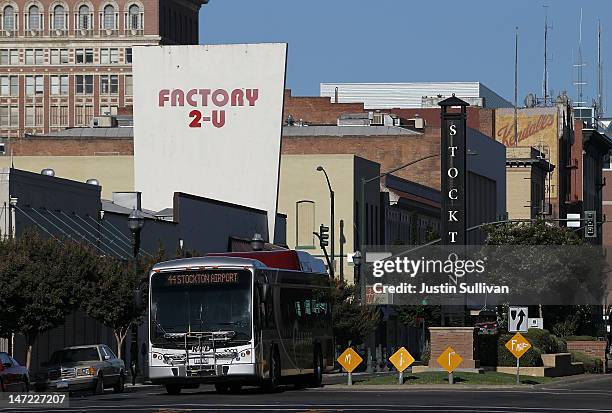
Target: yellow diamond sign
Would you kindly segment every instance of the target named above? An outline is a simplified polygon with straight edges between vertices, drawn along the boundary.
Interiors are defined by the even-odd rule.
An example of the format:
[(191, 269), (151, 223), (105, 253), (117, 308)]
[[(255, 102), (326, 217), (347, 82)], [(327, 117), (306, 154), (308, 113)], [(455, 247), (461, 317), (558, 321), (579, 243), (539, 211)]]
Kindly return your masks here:
[(517, 359), (522, 357), (531, 347), (531, 345), (521, 334), (517, 332), (505, 345), (506, 347)]
[(402, 372), (414, 362), (415, 360), (412, 355), (408, 351), (408, 350), (402, 347), (394, 353), (389, 359), (399, 372)]
[(437, 359), (438, 364), (443, 368), (449, 373), (451, 373), (460, 365), (463, 360), (461, 356), (455, 352), (453, 348), (450, 345)]
[(363, 360), (362, 358), (356, 351), (349, 347), (338, 357), (337, 361), (347, 372), (351, 373)]

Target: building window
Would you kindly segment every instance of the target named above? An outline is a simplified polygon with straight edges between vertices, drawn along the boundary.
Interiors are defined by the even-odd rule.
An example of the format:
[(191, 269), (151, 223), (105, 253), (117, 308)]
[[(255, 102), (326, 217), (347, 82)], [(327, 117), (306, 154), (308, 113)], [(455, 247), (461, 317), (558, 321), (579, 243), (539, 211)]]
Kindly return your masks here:
[(115, 14), (115, 10), (113, 6), (112, 5), (108, 5), (104, 7), (103, 18), (103, 28), (107, 30), (114, 30), (116, 27)]
[(132, 96), (133, 94), (133, 79), (132, 75), (126, 75), (125, 78), (125, 95), (128, 96)]
[(116, 106), (101, 106), (100, 109), (100, 115), (111, 116), (116, 116), (118, 111), (118, 107)]
[(41, 28), (41, 24), (40, 11), (38, 7), (39, 6), (33, 5), (29, 8), (28, 13), (28, 29), (31, 30), (40, 30)]
[(5, 96), (18, 96), (18, 76), (0, 76), (0, 95)]
[(132, 63), (132, 48), (126, 48), (125, 51), (125, 57), (126, 63)]
[(43, 124), (43, 106), (26, 106), (25, 115), (25, 126), (31, 127), (42, 126)]
[(101, 49), (100, 52), (100, 63), (103, 64), (118, 64), (119, 62), (119, 49), (113, 48), (111, 49)]
[(62, 64), (69, 64), (68, 49), (51, 49), (50, 52), (50, 60), (51, 64), (57, 65)]
[(134, 4), (129, 7), (128, 16), (128, 25), (129, 29), (134, 30), (138, 30), (142, 28), (141, 25), (141, 19), (140, 10), (139, 6)]
[(89, 21), (89, 17), (90, 13), (89, 8), (87, 5), (83, 5), (79, 7), (78, 18), (78, 25), (79, 29), (83, 30), (87, 30), (90, 28)]
[(93, 116), (93, 106), (89, 105), (79, 105), (75, 107), (75, 122), (77, 126), (84, 126), (88, 125)]
[(50, 81), (51, 79), (51, 89), (50, 91), (51, 95), (68, 95), (69, 87), (69, 80), (68, 75), (60, 75), (58, 76), (51, 76)]
[(3, 29), (6, 31), (14, 31), (15, 29), (15, 15), (13, 6), (9, 6), (4, 7), (3, 14), (3, 19), (2, 21), (3, 25)]
[(19, 126), (19, 111), (18, 106), (14, 105), (2, 105), (0, 108), (0, 127), (15, 127)]
[(100, 94), (118, 94), (118, 75), (100, 75)]
[(313, 233), (315, 229), (315, 205), (314, 201), (305, 200), (296, 202), (296, 248), (315, 248), (315, 243)]
[(26, 49), (25, 52), (25, 64), (28, 65), (40, 65), (44, 64), (44, 54), (43, 49)]
[(88, 64), (93, 63), (93, 49), (76, 49), (75, 51), (76, 63), (83, 63)]
[(0, 49), (0, 65), (18, 65), (19, 63), (19, 56), (18, 49)]
[(50, 106), (50, 124), (53, 126), (68, 126), (68, 106), (56, 106)]
[(93, 75), (75, 75), (76, 90), (76, 94), (93, 94)]
[(63, 30), (66, 28), (65, 21), (65, 10), (63, 6), (62, 5), (58, 5), (54, 7), (53, 12), (53, 29), (58, 30)]
[(26, 76), (26, 87), (25, 92), (27, 96), (42, 95), (44, 90), (44, 80), (43, 76)]

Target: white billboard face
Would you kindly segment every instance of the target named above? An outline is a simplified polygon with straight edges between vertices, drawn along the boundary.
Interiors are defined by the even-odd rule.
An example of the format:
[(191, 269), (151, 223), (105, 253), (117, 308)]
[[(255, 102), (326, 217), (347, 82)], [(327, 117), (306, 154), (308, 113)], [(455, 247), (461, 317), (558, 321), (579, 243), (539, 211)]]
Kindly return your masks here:
[(142, 192), (143, 207), (155, 210), (171, 207), (173, 192), (182, 192), (250, 207), (266, 211), (268, 215), (269, 238), (273, 239), (277, 200), (287, 44), (240, 44), (236, 45), (151, 46), (135, 47), (133, 52), (134, 92), (134, 147), (135, 189)]

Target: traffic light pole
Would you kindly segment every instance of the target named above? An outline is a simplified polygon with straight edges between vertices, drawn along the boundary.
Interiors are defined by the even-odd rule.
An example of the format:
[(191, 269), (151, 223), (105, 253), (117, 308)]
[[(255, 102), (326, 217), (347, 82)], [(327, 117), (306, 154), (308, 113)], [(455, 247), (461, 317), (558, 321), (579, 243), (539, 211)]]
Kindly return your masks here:
[(333, 277), (333, 270), (332, 270), (330, 258), (327, 252), (326, 247), (323, 243), (322, 239), (320, 234), (316, 232), (313, 232), (313, 236), (314, 234), (319, 240), (319, 242), (324, 253), (325, 258), (328, 265), (330, 277)]

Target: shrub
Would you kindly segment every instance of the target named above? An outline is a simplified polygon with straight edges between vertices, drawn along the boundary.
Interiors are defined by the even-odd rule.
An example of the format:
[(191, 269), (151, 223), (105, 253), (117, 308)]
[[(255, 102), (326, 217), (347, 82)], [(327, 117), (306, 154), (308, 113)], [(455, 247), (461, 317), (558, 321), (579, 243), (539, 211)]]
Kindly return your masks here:
[(562, 353), (567, 351), (567, 347), (564, 340), (552, 334), (547, 330), (543, 329), (528, 329), (530, 330), (523, 334), (533, 347), (537, 347), (543, 354), (549, 354)]
[(598, 358), (596, 358), (580, 352), (571, 352), (572, 356), (572, 362), (582, 362), (583, 364), (585, 373), (603, 373), (603, 365), (602, 361)]
[(493, 335), (479, 334), (477, 344), (478, 342), (478, 351), (477, 356), (482, 366), (496, 366), (498, 359), (498, 347), (499, 335)]
[(596, 337), (588, 335), (572, 335), (574, 336), (569, 336), (565, 337), (565, 340), (568, 341), (596, 341), (598, 340)]
[(553, 333), (557, 336), (562, 337), (566, 337), (575, 334), (578, 328), (578, 320), (574, 317), (570, 317), (565, 320), (557, 323), (552, 327)]
[[(508, 367), (516, 366), (516, 359), (512, 353), (504, 345), (514, 336), (511, 334), (503, 334), (499, 336), (497, 348), (497, 365)], [(538, 367), (543, 365), (541, 357), (542, 351), (536, 346), (532, 345), (532, 347), (521, 357), (520, 364), (525, 367)]]

